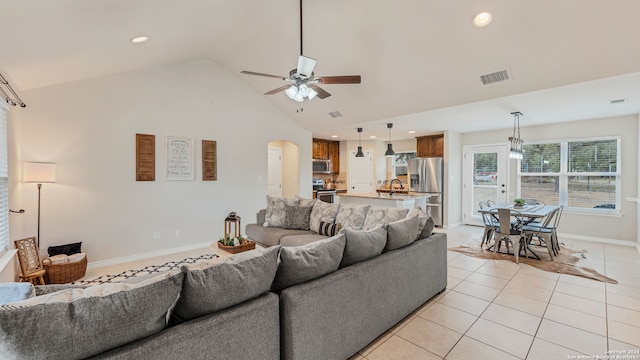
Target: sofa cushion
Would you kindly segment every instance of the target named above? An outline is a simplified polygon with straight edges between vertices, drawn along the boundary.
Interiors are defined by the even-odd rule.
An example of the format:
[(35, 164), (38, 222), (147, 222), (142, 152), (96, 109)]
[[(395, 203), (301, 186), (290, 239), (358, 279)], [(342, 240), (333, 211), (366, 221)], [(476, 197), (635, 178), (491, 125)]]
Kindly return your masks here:
[(280, 245), (284, 247), (290, 247), (306, 245), (310, 243), (315, 242), (320, 240), (324, 240), (328, 238), (328, 236), (318, 234), (314, 233), (308, 233), (310, 234), (292, 235), (282, 237), (280, 241)]
[(266, 227), (281, 227), (284, 225), (286, 217), (285, 205), (298, 205), (298, 199), (277, 197), (275, 196), (267, 195), (267, 206), (265, 216), (265, 221), (263, 225)]
[(179, 323), (221, 310), (259, 296), (269, 290), (276, 275), (279, 246), (263, 249), (259, 249), (234, 255), (225, 262), (212, 265), (208, 264), (203, 265), (183, 266), (182, 270), (185, 274), (185, 279), (180, 298), (173, 312), (174, 322)]
[(283, 247), (280, 252), (280, 261), (272, 291), (279, 292), (288, 287), (317, 278), (337, 270), (342, 259), (345, 245), (345, 238), (344, 234), (340, 234), (333, 237), (323, 240), (313, 242), (307, 245), (295, 247)]
[(310, 216), (313, 206), (307, 206), (291, 205), (285, 204), (285, 222), (283, 226), (284, 228), (288, 229), (309, 230), (309, 224)]
[(344, 254), (339, 267), (343, 267), (351, 265), (355, 263), (363, 261), (381, 254), (387, 242), (387, 230), (382, 226), (369, 230), (355, 230), (345, 229), (344, 232), (346, 240)]
[(416, 240), (416, 236), (418, 224), (418, 216), (414, 216), (403, 219), (387, 224), (387, 242), (384, 251), (388, 251), (400, 248), (410, 244)]
[(320, 224), (318, 232), (319, 235), (330, 236), (328, 237), (334, 236), (342, 229), (341, 224), (321, 221)]
[(168, 313), (177, 301), (182, 285), (184, 274), (180, 272), (171, 272), (153, 278), (138, 284), (124, 284), (118, 283), (98, 285), (82, 289), (68, 289), (18, 302), (0, 306), (0, 359), (82, 359), (151, 335), (166, 328)]
[(409, 209), (403, 208), (396, 208), (377, 206), (371, 206), (368, 210), (364, 224), (362, 228), (364, 230), (369, 230), (382, 225), (399, 220), (406, 217), (409, 212)]
[(344, 204), (340, 204), (339, 209), (335, 222), (340, 223), (343, 229), (362, 230), (370, 205)]
[(433, 219), (429, 216), (424, 226), (422, 229), (418, 239), (423, 239), (428, 237), (432, 235), (434, 227), (435, 227)]
[(316, 201), (313, 207), (310, 217), (310, 231), (318, 232), (321, 221), (328, 222), (335, 222), (336, 218), (339, 208), (339, 204), (328, 203), (321, 201)]
[(408, 213), (406, 217), (408, 218), (414, 216), (418, 216), (418, 224), (416, 234), (416, 240), (420, 239), (421, 238), (421, 234), (427, 221), (430, 218), (419, 208), (414, 208)]
[(291, 235), (301, 235), (312, 234), (315, 232), (308, 230), (302, 230), (286, 229), (278, 227), (265, 227), (261, 224), (247, 224), (245, 228), (245, 233), (247, 237), (265, 246), (271, 246), (278, 245), (283, 237)]
[(31, 283), (25, 282), (11, 282), (9, 283), (0, 283), (0, 305), (12, 302), (24, 300), (36, 296), (35, 288)]

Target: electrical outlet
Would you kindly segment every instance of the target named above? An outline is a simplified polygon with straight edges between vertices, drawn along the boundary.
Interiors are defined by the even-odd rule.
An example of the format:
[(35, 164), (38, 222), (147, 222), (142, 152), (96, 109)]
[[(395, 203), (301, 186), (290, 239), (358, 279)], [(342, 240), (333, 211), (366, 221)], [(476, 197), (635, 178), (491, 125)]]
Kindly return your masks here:
[(160, 232), (155, 232), (154, 234), (154, 238), (155, 240), (159, 240), (160, 238)]
[(181, 235), (181, 231), (180, 229), (176, 229), (175, 232), (175, 237), (180, 237)]

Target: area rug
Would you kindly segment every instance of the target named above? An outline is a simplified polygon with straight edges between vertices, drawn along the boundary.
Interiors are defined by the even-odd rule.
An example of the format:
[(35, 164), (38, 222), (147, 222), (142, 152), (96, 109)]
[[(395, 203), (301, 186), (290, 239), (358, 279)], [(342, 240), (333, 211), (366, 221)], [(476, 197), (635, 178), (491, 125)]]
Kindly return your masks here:
[(82, 280), (74, 282), (73, 284), (86, 285), (97, 285), (106, 283), (119, 282), (127, 280), (132, 278), (146, 276), (161, 273), (179, 268), (184, 265), (193, 264), (215, 259), (219, 256), (215, 254), (205, 254), (198, 257), (191, 257), (178, 261), (170, 261), (160, 265), (150, 265), (141, 269), (133, 270), (127, 270), (114, 275), (103, 275), (92, 280)]
[[(535, 252), (541, 259), (530, 258), (519, 256), (519, 262), (532, 266), (538, 269), (550, 272), (580, 276), (608, 283), (617, 284), (617, 281), (602, 274), (589, 266), (586, 250), (574, 250), (560, 245), (560, 252), (551, 260), (546, 248), (533, 246)], [(459, 246), (450, 248), (447, 250), (458, 252), (473, 257), (490, 260), (506, 260), (515, 262), (515, 258), (512, 254), (496, 253), (494, 258), (494, 252), (478, 246)]]

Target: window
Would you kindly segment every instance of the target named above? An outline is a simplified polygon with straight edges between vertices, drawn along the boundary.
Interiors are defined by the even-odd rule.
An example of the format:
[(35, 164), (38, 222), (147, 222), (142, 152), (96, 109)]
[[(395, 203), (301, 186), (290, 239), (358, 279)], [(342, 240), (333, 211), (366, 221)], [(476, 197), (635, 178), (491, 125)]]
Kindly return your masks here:
[(572, 140), (550, 143), (524, 144), (523, 148), (524, 156), (520, 163), (518, 178), (519, 197), (540, 200), (547, 204), (557, 204), (576, 209), (605, 209), (599, 211), (614, 212), (620, 210), (620, 177), (619, 160), (620, 138), (616, 137), (582, 140)]
[(405, 178), (408, 174), (408, 159), (412, 159), (417, 157), (416, 152), (405, 152), (401, 153), (396, 153), (393, 159), (394, 162), (393, 167), (393, 177), (402, 177), (403, 175)]
[(0, 257), (8, 250), (9, 244), (9, 223), (8, 218), (9, 214), (8, 197), (8, 177), (7, 154), (7, 109), (4, 104), (0, 104)]

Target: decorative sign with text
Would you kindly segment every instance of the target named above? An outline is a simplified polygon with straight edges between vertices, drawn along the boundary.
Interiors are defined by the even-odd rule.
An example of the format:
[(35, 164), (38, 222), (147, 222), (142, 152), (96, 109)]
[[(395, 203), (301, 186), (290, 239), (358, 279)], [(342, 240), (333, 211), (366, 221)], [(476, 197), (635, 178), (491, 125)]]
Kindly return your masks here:
[(194, 180), (194, 138), (175, 137), (167, 136), (166, 168), (167, 180)]

